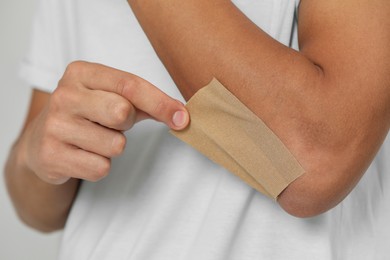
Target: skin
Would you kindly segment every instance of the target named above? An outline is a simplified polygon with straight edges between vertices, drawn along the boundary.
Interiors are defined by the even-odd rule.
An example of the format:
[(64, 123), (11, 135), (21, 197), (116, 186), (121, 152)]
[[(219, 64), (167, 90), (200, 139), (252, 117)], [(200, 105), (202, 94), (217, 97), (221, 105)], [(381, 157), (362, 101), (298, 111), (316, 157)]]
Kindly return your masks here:
[[(299, 12), (300, 52), (294, 51), (278, 43), (247, 19), (229, 0), (164, 0), (144, 1), (128, 0), (131, 6), (161, 59), (174, 79), (186, 100), (214, 77), (218, 78), (224, 85), (266, 123), (283, 141), (308, 172), (294, 182), (280, 195), (278, 202), (288, 213), (301, 217), (313, 216), (329, 209), (341, 201), (356, 184), (373, 158), (389, 129), (390, 79), (390, 2), (386, 0), (345, 0), (342, 5), (335, 0), (302, 1)], [(43, 231), (52, 231), (63, 227), (77, 191), (80, 179), (96, 181), (107, 175), (111, 158), (122, 153), (125, 141), (122, 132), (149, 115), (175, 129), (185, 128), (189, 116), (184, 112), (181, 128), (172, 124), (173, 112), (185, 110), (181, 104), (169, 98), (149, 84), (136, 76), (96, 64), (77, 62), (71, 64), (52, 95), (35, 91), (24, 129), (10, 153), (5, 172), (8, 190), (20, 216), (28, 225)]]
[(333, 0), (301, 1), (299, 12), (299, 52), (290, 49), (275, 41), (238, 10), (230, 0), (155, 0), (151, 1), (137, 0), (128, 0), (129, 4), (161, 59), (170, 73), (185, 98), (189, 99), (198, 90), (215, 77), (271, 128), (295, 156), (307, 172), (289, 185), (279, 197), (277, 202), (289, 213), (298, 217), (310, 217), (326, 211), (338, 204), (355, 186), (373, 159), (389, 130), (390, 118), (390, 2), (385, 0)]
[(48, 232), (63, 228), (72, 204), (77, 193), (80, 180), (97, 181), (105, 177), (109, 172), (112, 157), (120, 155), (125, 148), (126, 138), (123, 132), (132, 128), (134, 124), (144, 119), (151, 118), (162, 122), (173, 129), (179, 130), (185, 128), (189, 120), (188, 113), (180, 102), (169, 97), (150, 83), (134, 75), (98, 64), (83, 62), (75, 62), (70, 64), (52, 95), (35, 90), (33, 94), (29, 113), (22, 133), (10, 152), (5, 171), (6, 183), (17, 212), (22, 220), (30, 226), (44, 232)]

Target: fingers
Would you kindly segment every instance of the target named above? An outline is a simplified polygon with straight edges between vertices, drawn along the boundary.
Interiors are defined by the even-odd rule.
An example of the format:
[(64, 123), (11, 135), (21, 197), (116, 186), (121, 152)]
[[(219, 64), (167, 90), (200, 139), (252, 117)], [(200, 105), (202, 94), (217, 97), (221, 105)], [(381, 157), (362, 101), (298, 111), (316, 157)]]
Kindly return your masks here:
[(122, 153), (125, 147), (126, 139), (122, 132), (129, 129), (138, 121), (147, 118), (153, 118), (166, 124), (171, 128), (177, 130), (185, 128), (189, 121), (189, 116), (183, 104), (176, 100), (171, 98), (150, 83), (134, 75), (108, 67), (102, 65), (84, 62), (75, 62), (70, 64), (41, 114), (29, 128), (27, 141), (30, 148), (27, 155), (29, 167), (40, 177), (50, 183), (62, 183), (71, 178), (77, 178), (95, 181), (105, 176), (108, 172), (110, 165), (110, 159)]
[(121, 132), (104, 127), (87, 120), (79, 120), (78, 124), (66, 124), (62, 127), (62, 131), (66, 133), (78, 133), (73, 135), (65, 134), (64, 136), (60, 137), (62, 142), (73, 146), (105, 157), (110, 158), (121, 155), (124, 150), (126, 145), (126, 137)]
[(54, 156), (55, 156), (57, 160), (53, 160), (47, 161), (45, 167), (40, 170), (40, 174), (38, 176), (45, 181), (52, 184), (62, 184), (71, 178), (76, 178), (94, 182), (102, 179), (108, 175), (111, 165), (111, 161), (110, 159), (97, 154), (93, 153), (68, 145), (60, 144), (61, 149), (55, 150)]
[(102, 65), (83, 62), (74, 62), (68, 66), (65, 75), (68, 77), (77, 77), (83, 85), (92, 90), (100, 90), (115, 93), (125, 98), (135, 107), (139, 110), (149, 115), (153, 118), (164, 123), (173, 129), (178, 130), (185, 128), (189, 121), (189, 116), (183, 104), (165, 94), (152, 84), (145, 80), (132, 74)]
[(183, 104), (176, 100), (171, 98), (150, 83), (139, 78), (138, 80), (130, 79), (132, 80), (124, 79), (120, 80), (121, 95), (131, 101), (132, 104), (139, 109), (148, 114), (156, 120), (164, 123), (171, 128), (176, 130), (180, 130), (186, 127), (189, 121), (189, 115)]
[[(74, 147), (69, 149), (70, 156), (67, 156), (62, 166), (64, 171), (71, 171), (73, 177), (76, 178), (95, 182), (100, 180), (106, 177), (109, 173), (111, 165), (111, 160), (102, 156), (84, 150), (78, 149)], [(72, 165), (72, 168), (67, 169), (68, 165)]]
[(95, 122), (105, 127), (121, 131), (129, 130), (137, 121), (137, 116), (138, 112), (134, 106), (126, 99), (114, 93), (97, 90), (92, 91), (82, 91), (83, 100), (88, 100), (88, 102), (74, 107), (74, 113), (93, 122)]

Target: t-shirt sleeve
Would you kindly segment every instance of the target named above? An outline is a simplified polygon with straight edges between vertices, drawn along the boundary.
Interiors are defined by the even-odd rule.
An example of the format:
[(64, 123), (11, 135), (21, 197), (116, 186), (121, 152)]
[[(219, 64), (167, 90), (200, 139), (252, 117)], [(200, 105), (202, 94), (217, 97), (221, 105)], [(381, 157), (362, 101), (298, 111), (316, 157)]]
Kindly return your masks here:
[(31, 28), (30, 43), (26, 54), (20, 65), (19, 72), (19, 76), (24, 80), (32, 87), (47, 92), (51, 92), (55, 89), (62, 74), (61, 70), (59, 68), (59, 53), (56, 49), (56, 36), (59, 32), (56, 29), (56, 23), (53, 19), (53, 14), (51, 11), (51, 5), (50, 1), (44, 0), (40, 0), (36, 8)]

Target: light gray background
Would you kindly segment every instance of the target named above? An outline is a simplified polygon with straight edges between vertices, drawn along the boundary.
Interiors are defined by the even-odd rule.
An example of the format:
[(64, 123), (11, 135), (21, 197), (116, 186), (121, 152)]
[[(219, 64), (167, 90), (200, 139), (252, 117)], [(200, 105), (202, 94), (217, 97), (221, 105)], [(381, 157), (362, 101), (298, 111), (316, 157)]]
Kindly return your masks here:
[[(0, 7), (0, 91), (0, 168), (2, 171), (10, 147), (21, 129), (29, 101), (30, 91), (29, 87), (17, 77), (17, 71), (18, 65), (27, 47), (31, 21), (33, 13), (37, 0), (0, 0)], [(18, 219), (12, 207), (5, 188), (4, 182), (4, 178), (0, 178), (0, 260), (41, 260), (56, 259), (58, 249), (58, 245), (61, 234), (60, 232), (48, 235), (39, 233), (23, 225)]]

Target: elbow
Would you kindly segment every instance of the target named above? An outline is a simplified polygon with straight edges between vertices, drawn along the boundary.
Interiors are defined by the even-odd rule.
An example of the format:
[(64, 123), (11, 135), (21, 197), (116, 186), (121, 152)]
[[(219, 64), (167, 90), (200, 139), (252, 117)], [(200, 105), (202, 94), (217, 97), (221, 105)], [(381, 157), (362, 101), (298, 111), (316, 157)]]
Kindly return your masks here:
[(303, 152), (299, 153), (300, 163), (306, 172), (287, 186), (278, 197), (277, 201), (283, 210), (296, 217), (303, 218), (315, 217), (330, 210), (340, 203), (350, 192), (357, 184), (367, 168), (373, 156), (359, 153), (363, 150), (359, 145), (356, 145), (352, 142), (333, 142), (329, 141), (327, 146), (323, 143), (303, 146)]
[(332, 208), (321, 200), (305, 197), (298, 196), (280, 195), (278, 199), (279, 204), (284, 211), (293, 216), (299, 218), (308, 218), (318, 216)]
[(277, 200), (282, 209), (291, 215), (300, 218), (305, 218), (314, 217), (326, 212), (336, 206), (339, 202), (343, 200), (347, 194), (347, 192), (338, 190), (333, 186), (331, 184), (313, 180), (306, 180), (304, 175), (302, 179), (298, 179), (289, 185), (279, 196)]
[(325, 163), (320, 163), (318, 159), (312, 164), (306, 164), (307, 171), (287, 186), (278, 197), (277, 201), (282, 208), (288, 213), (296, 217), (303, 218), (314, 217), (330, 210), (336, 206), (345, 199), (348, 194), (352, 191), (363, 175), (368, 167), (370, 161), (366, 159), (359, 160), (354, 157), (342, 156), (334, 152), (333, 159), (331, 155), (316, 158), (326, 158)]

